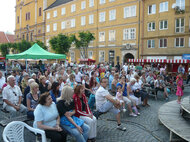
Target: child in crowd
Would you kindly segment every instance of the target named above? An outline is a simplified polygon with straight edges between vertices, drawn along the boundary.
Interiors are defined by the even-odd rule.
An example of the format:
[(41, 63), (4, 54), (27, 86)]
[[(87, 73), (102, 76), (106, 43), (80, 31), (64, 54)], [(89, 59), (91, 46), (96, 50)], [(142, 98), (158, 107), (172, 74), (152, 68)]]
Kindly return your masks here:
[(123, 98), (123, 95), (121, 94), (123, 94), (121, 86), (120, 85), (118, 86), (117, 87), (116, 99), (119, 101), (120, 101), (121, 106), (123, 106), (122, 110), (124, 111), (122, 112), (126, 112), (125, 105)]

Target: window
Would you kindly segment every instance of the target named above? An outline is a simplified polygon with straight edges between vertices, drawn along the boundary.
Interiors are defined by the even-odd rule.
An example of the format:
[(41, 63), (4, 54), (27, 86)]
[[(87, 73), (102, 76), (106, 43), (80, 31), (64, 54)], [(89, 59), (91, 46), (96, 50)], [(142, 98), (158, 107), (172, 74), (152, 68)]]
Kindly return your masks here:
[(71, 19), (71, 27), (75, 27), (75, 19)]
[(162, 2), (161, 4), (160, 2), (160, 7), (159, 12), (163, 12), (168, 11), (168, 2)]
[(30, 12), (27, 12), (26, 15), (26, 21), (29, 20), (30, 20)]
[(85, 59), (85, 52), (80, 50), (80, 57), (81, 59)]
[(124, 29), (123, 32), (123, 40), (131, 40), (136, 39), (136, 29), (134, 28), (130, 28), (128, 29)]
[(181, 8), (179, 9), (185, 10), (185, 0), (176, 0), (176, 6), (179, 6)]
[(105, 52), (103, 51), (99, 51), (99, 62), (104, 62), (105, 60)]
[(86, 18), (87, 17), (83, 16), (81, 18), (81, 26), (84, 26), (86, 23)]
[(151, 14), (155, 14), (156, 12), (156, 5), (154, 3), (153, 5), (149, 5), (148, 8), (148, 14), (150, 15)]
[(116, 10), (114, 9), (115, 10), (110, 10), (109, 13), (109, 20), (115, 20), (116, 18)]
[(47, 13), (47, 19), (50, 19), (50, 13)]
[(74, 62), (75, 60), (75, 52), (70, 52), (71, 62)]
[(109, 2), (114, 2), (116, 0), (109, 0)]
[(46, 46), (50, 47), (49, 46), (49, 39), (47, 39), (46, 42)]
[(75, 12), (76, 10), (76, 4), (72, 4), (71, 7), (71, 12)]
[(39, 16), (42, 16), (42, 10), (40, 6), (39, 11)]
[(147, 40), (147, 48), (155, 48), (155, 40)]
[(89, 7), (93, 7), (94, 5), (94, 0), (89, 0)]
[(29, 41), (29, 34), (27, 32), (26, 37), (26, 41)]
[(61, 24), (61, 29), (65, 29), (66, 28), (66, 24), (64, 20)]
[(109, 41), (115, 41), (115, 30), (110, 30), (109, 33)]
[(160, 27), (159, 25), (160, 29), (160, 30), (164, 30), (168, 29), (168, 21), (166, 20), (162, 20), (164, 21), (160, 21)]
[(25, 36), (24, 33), (22, 38), (24, 41), (25, 37)]
[(167, 39), (160, 39), (159, 42), (159, 48), (167, 48)]
[(149, 23), (148, 24), (148, 31), (155, 31), (155, 22), (151, 22)]
[(100, 12), (99, 15), (99, 22), (104, 22), (105, 20), (105, 12)]
[(63, 8), (61, 10), (61, 15), (65, 15), (66, 14), (66, 10), (67, 9)]
[(126, 18), (136, 16), (136, 6), (128, 6), (130, 7), (125, 7), (124, 10), (124, 18)]
[(81, 8), (82, 10), (86, 8), (86, 1), (82, 1), (81, 4)]
[(176, 38), (175, 41), (175, 47), (184, 47), (184, 38)]
[(17, 16), (17, 25), (19, 22), (19, 16)]
[(53, 31), (57, 31), (57, 23), (54, 23), (53, 26)]
[(89, 24), (93, 24), (94, 22), (94, 15), (89, 15)]
[(56, 9), (53, 13), (53, 17), (57, 17), (57, 11)]
[(176, 20), (176, 28), (175, 29), (176, 33), (183, 33), (185, 31), (185, 27), (184, 20), (185, 22), (184, 18), (179, 18), (177, 19)]
[(91, 59), (93, 58), (93, 51), (88, 51), (88, 58)]
[(106, 0), (99, 0), (99, 4), (105, 4), (106, 2)]
[(50, 25), (47, 25), (46, 29), (47, 27), (46, 32), (50, 32)]
[(109, 52), (109, 65), (110, 63), (113, 67), (114, 65), (115, 53), (116, 52), (112, 50), (110, 51)]
[(30, 41), (33, 41), (33, 33), (31, 31), (30, 37)]
[(99, 42), (104, 42), (105, 40), (105, 32), (99, 32)]

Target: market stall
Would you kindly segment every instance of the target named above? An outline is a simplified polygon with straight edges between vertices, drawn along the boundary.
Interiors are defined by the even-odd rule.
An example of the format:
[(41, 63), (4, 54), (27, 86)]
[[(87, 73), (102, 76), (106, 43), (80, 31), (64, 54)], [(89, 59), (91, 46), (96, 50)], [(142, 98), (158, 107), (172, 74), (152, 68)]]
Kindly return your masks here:
[(96, 62), (96, 60), (90, 59), (79, 59), (79, 62), (83, 64), (87, 64), (86, 63), (89, 65)]

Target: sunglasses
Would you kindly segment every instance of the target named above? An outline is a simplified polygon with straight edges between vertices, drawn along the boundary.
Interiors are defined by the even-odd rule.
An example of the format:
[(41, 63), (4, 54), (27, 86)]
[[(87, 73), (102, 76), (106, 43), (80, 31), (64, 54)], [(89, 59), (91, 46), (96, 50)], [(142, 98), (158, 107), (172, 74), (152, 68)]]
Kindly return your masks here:
[(13, 93), (16, 97), (18, 95), (13, 91)]

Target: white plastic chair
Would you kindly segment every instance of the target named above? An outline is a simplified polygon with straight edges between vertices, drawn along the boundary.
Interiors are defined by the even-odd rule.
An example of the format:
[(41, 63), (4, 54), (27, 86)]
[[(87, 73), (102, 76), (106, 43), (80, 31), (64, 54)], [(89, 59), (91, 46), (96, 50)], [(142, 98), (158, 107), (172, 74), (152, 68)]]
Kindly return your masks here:
[(14, 121), (10, 123), (4, 128), (3, 133), (3, 138), (4, 142), (24, 142), (24, 128), (26, 128), (31, 131), (35, 133), (36, 134), (41, 134), (42, 140), (42, 142), (47, 142), (45, 134), (45, 131), (35, 128), (32, 127), (23, 122), (19, 121)]

